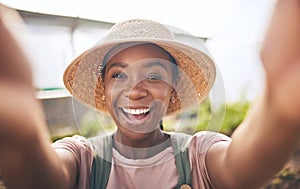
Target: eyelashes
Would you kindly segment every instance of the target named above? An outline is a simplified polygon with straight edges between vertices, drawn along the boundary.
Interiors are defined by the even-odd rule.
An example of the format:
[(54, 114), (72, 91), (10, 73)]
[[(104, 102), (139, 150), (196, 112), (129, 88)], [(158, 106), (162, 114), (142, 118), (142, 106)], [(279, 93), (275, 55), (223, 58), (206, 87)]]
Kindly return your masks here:
[[(147, 75), (146, 74), (143, 78), (142, 76), (143, 79), (140, 80), (158, 81), (163, 80), (164, 77), (160, 74), (156, 73), (151, 73)], [(114, 73), (110, 76), (114, 79), (120, 80), (124, 80), (128, 79), (128, 75), (126, 73), (122, 72), (116, 72)]]
[(151, 75), (147, 76), (148, 79), (154, 81), (161, 80), (164, 78), (159, 74), (149, 74)]
[(112, 78), (115, 79), (126, 79), (129, 77), (123, 72), (116, 72), (112, 74)]

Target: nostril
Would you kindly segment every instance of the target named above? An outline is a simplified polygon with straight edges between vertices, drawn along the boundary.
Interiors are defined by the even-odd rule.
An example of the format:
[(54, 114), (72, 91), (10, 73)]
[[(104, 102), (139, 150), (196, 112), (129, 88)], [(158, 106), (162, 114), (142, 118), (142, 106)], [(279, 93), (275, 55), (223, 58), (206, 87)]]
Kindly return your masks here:
[(138, 84), (136, 85), (130, 89), (126, 91), (125, 90), (125, 94), (124, 92), (125, 96), (132, 100), (136, 100), (141, 99), (147, 96), (148, 93), (146, 87), (145, 89), (142, 85)]

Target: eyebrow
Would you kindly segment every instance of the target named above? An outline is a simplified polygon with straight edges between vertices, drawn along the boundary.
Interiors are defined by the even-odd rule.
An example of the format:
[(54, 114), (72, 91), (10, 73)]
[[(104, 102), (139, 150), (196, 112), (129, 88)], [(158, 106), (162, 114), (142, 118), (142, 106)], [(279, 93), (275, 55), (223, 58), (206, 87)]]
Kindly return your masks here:
[(162, 67), (165, 71), (168, 71), (166, 66), (162, 63), (157, 61), (153, 62), (150, 62), (144, 65), (146, 66), (143, 67), (150, 68), (148, 67), (158, 66)]
[(108, 72), (111, 68), (116, 67), (126, 68), (128, 65), (122, 62), (114, 62), (116, 63), (112, 63), (108, 68), (107, 70)]
[[(157, 61), (152, 61), (154, 62), (149, 62), (144, 65), (143, 67), (148, 68), (156, 66), (162, 67), (166, 72), (168, 71), (167, 67), (162, 63)], [(108, 67), (107, 72), (112, 68), (115, 67), (117, 67), (125, 68), (129, 65), (123, 62), (114, 62), (116, 63), (113, 63)]]

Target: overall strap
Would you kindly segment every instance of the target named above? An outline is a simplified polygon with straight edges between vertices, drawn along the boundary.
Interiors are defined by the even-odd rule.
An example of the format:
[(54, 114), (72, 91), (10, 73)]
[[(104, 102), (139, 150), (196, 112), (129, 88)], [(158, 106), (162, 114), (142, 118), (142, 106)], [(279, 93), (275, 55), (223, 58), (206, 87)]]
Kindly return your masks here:
[(186, 134), (180, 133), (172, 133), (171, 136), (173, 151), (173, 152), (175, 156), (175, 161), (179, 177), (178, 179), (178, 183), (176, 187), (177, 188), (185, 187), (190, 188), (191, 184), (191, 171), (189, 157), (188, 151), (188, 147), (191, 136)]
[[(95, 153), (92, 166), (91, 178), (90, 183), (91, 189), (102, 189), (106, 188), (110, 174), (112, 157), (112, 135), (101, 137), (97, 137), (89, 139), (89, 143)], [(176, 188), (180, 188), (183, 186), (191, 186), (191, 172), (188, 151), (189, 140), (191, 136), (186, 134), (180, 133), (172, 133), (171, 136), (172, 146), (179, 177), (178, 182)]]
[(102, 189), (106, 188), (108, 181), (111, 169), (112, 153), (112, 137), (111, 135), (108, 135), (104, 136), (100, 136), (89, 139), (89, 143), (95, 153), (94, 156), (92, 166), (90, 185), (90, 189)]

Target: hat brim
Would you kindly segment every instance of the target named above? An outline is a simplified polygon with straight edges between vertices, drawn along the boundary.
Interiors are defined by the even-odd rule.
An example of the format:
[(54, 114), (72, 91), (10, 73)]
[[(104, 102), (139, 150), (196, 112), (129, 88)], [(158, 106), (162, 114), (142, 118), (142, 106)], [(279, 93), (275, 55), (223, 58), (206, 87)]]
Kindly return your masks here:
[(98, 110), (103, 112), (107, 112), (106, 104), (102, 97), (104, 93), (104, 88), (102, 80), (100, 76), (102, 64), (104, 57), (110, 49), (119, 44), (131, 42), (152, 43), (161, 47), (170, 53), (176, 61), (179, 68), (179, 74), (176, 87), (175, 88), (175, 102), (169, 104), (167, 111), (167, 115), (177, 113), (178, 111), (186, 109), (193, 105), (200, 103), (206, 98), (215, 80), (216, 70), (214, 62), (207, 54), (202, 51), (179, 42), (172, 40), (166, 40), (141, 38), (143, 39), (135, 39), (117, 40), (109, 42), (104, 42), (86, 51), (77, 57), (66, 69), (63, 78), (65, 86), (72, 95), (81, 102)]

